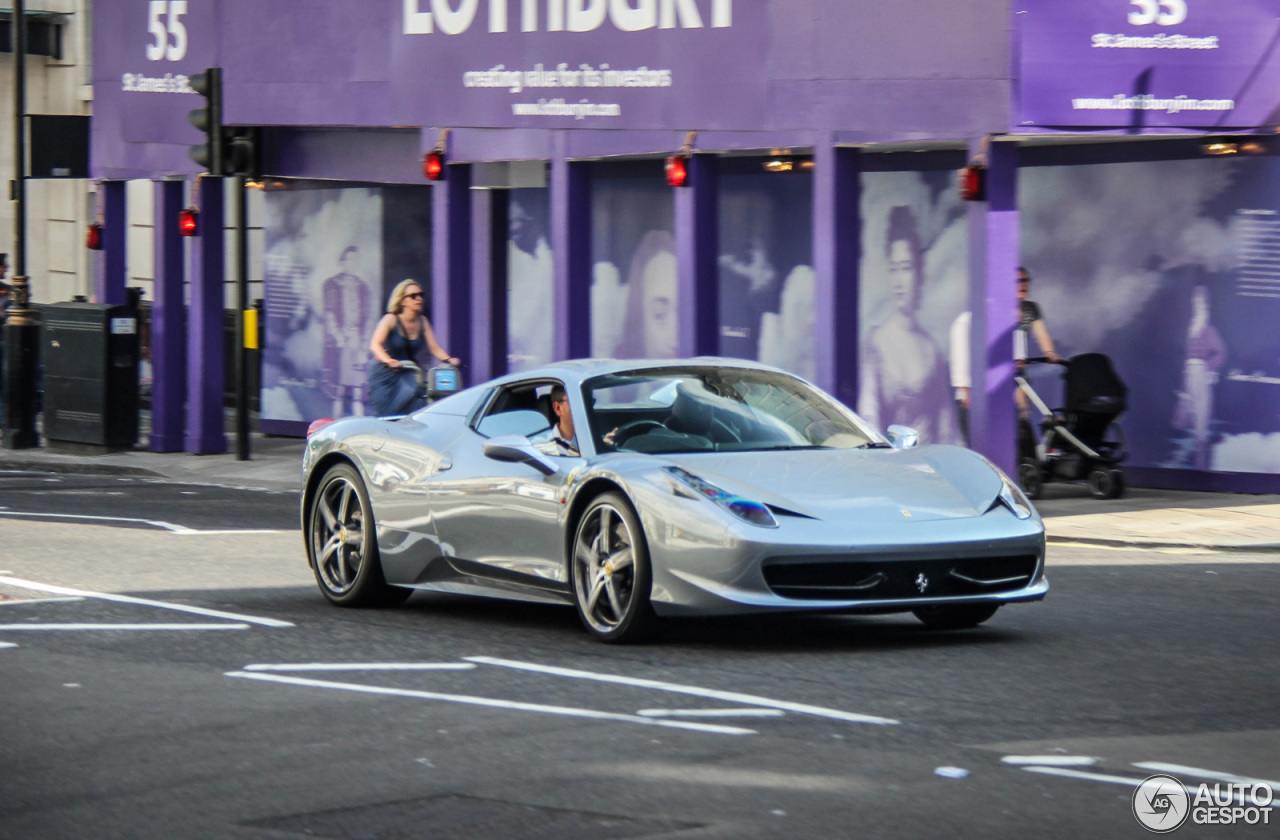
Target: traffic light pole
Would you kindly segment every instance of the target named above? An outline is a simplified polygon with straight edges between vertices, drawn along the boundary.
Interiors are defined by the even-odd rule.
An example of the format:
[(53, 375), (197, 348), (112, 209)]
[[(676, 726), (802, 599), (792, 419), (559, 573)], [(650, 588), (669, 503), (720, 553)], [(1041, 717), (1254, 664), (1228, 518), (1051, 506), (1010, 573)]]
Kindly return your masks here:
[(250, 460), (248, 402), (248, 353), (246, 347), (246, 311), (248, 307), (248, 208), (246, 178), (242, 175), (236, 175), (232, 180), (236, 203), (235, 277), (237, 308), (236, 319), (236, 444), (237, 460)]
[(0, 443), (7, 449), (23, 449), (38, 446), (35, 419), (36, 372), (39, 334), (39, 326), (30, 305), (30, 292), (26, 268), (26, 139), (25, 135), (27, 31), (24, 0), (14, 0), (11, 26), (14, 60), (14, 164), (13, 197), (15, 206), (12, 299), (4, 329), (3, 401), (4, 433)]

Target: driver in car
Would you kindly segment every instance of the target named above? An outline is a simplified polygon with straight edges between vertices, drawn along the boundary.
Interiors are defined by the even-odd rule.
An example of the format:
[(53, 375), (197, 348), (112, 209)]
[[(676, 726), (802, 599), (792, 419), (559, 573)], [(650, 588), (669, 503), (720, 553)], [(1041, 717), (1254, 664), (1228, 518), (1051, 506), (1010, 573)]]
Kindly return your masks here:
[(548, 429), (531, 437), (531, 443), (545, 454), (552, 455), (577, 457), (580, 453), (577, 445), (574, 425), (566, 391), (562, 385), (556, 384), (550, 392), (551, 405), (557, 421)]

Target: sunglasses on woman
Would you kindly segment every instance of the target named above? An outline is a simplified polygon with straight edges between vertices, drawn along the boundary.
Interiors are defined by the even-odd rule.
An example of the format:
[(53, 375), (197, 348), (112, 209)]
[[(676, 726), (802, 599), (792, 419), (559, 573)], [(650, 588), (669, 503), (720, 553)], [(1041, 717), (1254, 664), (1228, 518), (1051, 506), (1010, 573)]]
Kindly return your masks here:
[(404, 295), (404, 298), (414, 298), (419, 299), (423, 298), (423, 293), (420, 292), (416, 293), (411, 293)]

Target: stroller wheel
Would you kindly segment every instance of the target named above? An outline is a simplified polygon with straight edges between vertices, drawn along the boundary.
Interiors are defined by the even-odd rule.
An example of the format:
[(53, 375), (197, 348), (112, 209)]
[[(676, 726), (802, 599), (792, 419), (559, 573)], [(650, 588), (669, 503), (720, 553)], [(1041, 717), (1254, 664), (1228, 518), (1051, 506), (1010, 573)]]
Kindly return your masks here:
[(1093, 497), (1100, 499), (1111, 499), (1120, 498), (1124, 493), (1125, 487), (1124, 474), (1120, 469), (1098, 466), (1091, 471), (1088, 477), (1088, 485)]
[(1041, 498), (1043, 486), (1043, 475), (1039, 465), (1036, 461), (1029, 459), (1024, 459), (1019, 463), (1018, 472), (1018, 482), (1024, 492), (1030, 499), (1035, 500)]

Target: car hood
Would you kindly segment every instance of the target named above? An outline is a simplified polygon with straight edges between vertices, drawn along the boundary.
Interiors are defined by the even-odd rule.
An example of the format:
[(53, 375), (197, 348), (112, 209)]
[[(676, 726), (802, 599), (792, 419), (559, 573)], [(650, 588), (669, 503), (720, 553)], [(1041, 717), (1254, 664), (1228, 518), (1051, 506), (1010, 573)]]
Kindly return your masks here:
[(975, 517), (988, 511), (1001, 490), (1001, 476), (988, 461), (970, 450), (949, 446), (926, 446), (907, 450), (805, 450), (766, 452), (712, 453), (667, 456), (663, 459), (737, 495), (818, 519), (832, 519), (848, 516), (889, 516), (898, 520), (906, 511), (915, 521)]

